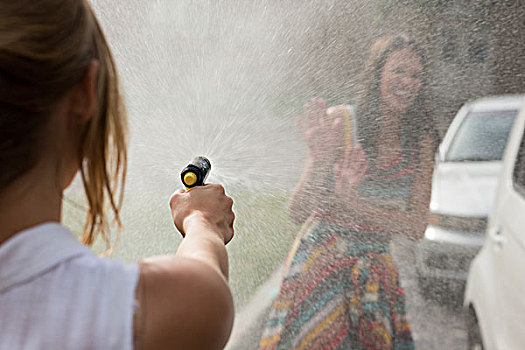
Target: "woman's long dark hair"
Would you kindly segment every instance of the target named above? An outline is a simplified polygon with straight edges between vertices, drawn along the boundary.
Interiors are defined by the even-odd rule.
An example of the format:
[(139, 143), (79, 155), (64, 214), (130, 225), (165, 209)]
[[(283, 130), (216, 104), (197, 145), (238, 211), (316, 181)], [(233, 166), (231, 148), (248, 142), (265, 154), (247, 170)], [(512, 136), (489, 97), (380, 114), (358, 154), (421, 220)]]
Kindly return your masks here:
[(379, 146), (378, 138), (380, 121), (382, 117), (380, 88), (381, 76), (387, 59), (393, 52), (407, 49), (413, 51), (419, 56), (423, 68), (421, 87), (418, 95), (413, 103), (402, 117), (402, 131), (405, 142), (402, 146), (405, 152), (419, 149), (419, 142), (423, 134), (430, 132), (434, 138), (435, 132), (433, 119), (428, 108), (427, 60), (423, 50), (416, 42), (404, 36), (394, 36), (380, 39), (374, 43), (365, 66), (363, 81), (363, 88), (360, 94), (357, 107), (358, 126), (360, 143), (370, 159), (375, 159)]

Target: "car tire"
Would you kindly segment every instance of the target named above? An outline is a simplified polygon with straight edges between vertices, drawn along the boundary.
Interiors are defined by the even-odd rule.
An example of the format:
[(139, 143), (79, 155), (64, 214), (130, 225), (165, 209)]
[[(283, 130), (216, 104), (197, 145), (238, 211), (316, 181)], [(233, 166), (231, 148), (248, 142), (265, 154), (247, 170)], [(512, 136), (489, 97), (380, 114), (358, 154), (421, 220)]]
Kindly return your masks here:
[(481, 335), (481, 332), (476, 314), (474, 309), (471, 305), (468, 310), (467, 316), (467, 320), (468, 350), (483, 350), (484, 348)]

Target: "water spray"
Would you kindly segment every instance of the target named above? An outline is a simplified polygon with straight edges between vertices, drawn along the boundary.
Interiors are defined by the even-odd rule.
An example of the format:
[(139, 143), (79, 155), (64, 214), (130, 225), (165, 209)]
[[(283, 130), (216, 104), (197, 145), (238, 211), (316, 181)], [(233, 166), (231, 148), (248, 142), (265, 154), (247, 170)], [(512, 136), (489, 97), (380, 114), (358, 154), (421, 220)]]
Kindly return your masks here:
[(181, 179), (184, 185), (188, 189), (197, 186), (205, 186), (205, 181), (211, 169), (211, 163), (206, 157), (202, 156), (198, 156), (193, 159), (181, 172)]

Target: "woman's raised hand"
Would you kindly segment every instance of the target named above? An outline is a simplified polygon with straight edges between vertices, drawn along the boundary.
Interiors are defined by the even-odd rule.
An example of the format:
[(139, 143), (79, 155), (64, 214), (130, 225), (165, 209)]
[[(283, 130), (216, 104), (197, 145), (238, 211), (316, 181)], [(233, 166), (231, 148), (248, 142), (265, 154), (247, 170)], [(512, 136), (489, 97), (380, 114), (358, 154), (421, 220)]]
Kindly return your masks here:
[(357, 187), (364, 177), (369, 167), (369, 163), (366, 156), (365, 152), (359, 144), (355, 146), (347, 149), (341, 160), (335, 163), (334, 167), (335, 181), (336, 179), (335, 189), (337, 194), (342, 197), (348, 199), (356, 195), (357, 193)]
[(344, 146), (343, 131), (343, 119), (336, 113), (327, 113), (326, 103), (323, 99), (312, 98), (309, 102), (304, 105), (305, 118), (298, 117), (297, 121), (299, 128), (303, 135), (308, 145), (310, 157), (316, 166), (325, 167), (333, 163), (338, 157)]

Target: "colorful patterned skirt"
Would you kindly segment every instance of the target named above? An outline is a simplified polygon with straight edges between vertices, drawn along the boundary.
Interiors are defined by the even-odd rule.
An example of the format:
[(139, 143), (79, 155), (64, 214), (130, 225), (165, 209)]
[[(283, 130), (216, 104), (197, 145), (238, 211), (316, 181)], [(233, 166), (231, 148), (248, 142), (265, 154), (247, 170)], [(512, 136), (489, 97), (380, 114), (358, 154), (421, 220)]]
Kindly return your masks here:
[(406, 316), (404, 292), (399, 282), (397, 269), (393, 265), (390, 249), (391, 236), (373, 233), (353, 232), (329, 222), (311, 218), (305, 225), (294, 246), (287, 262), (287, 267), (280, 291), (272, 307), (260, 345), (260, 349), (333, 349), (374, 350), (385, 349), (406, 350), (415, 348)]

